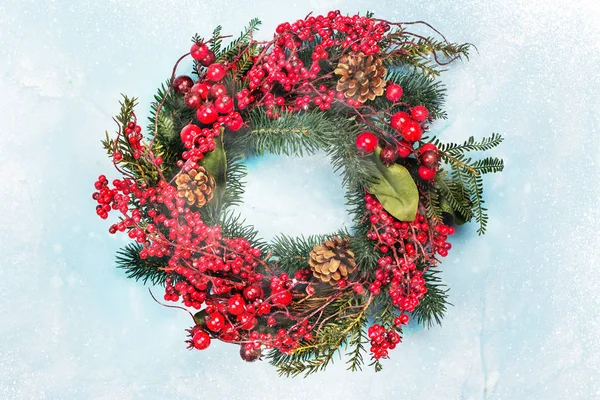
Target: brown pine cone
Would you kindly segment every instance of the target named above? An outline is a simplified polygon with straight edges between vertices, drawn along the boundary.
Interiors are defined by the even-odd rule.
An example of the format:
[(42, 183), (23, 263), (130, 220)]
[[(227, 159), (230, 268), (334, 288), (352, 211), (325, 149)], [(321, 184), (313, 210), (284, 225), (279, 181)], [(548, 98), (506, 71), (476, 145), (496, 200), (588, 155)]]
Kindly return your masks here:
[(309, 255), (310, 257), (308, 262), (310, 266), (314, 276), (324, 282), (328, 282), (332, 286), (336, 285), (338, 280), (342, 279), (346, 280), (356, 267), (354, 254), (348, 247), (349, 243), (347, 239), (343, 241), (340, 237), (336, 237), (331, 240), (326, 241), (320, 245), (314, 247)]
[(210, 201), (213, 198), (215, 186), (215, 179), (210, 175), (208, 173), (204, 167), (200, 166), (199, 168), (193, 169), (187, 173), (182, 173), (177, 177), (176, 182), (179, 197), (185, 198), (188, 205), (195, 205), (200, 208)]
[(341, 76), (336, 87), (337, 91), (343, 92), (346, 98), (353, 98), (363, 103), (369, 100), (373, 100), (378, 96), (383, 95), (386, 84), (385, 78), (386, 70), (383, 66), (382, 59), (374, 55), (365, 56), (363, 52), (357, 53), (350, 53), (341, 57), (334, 73)]

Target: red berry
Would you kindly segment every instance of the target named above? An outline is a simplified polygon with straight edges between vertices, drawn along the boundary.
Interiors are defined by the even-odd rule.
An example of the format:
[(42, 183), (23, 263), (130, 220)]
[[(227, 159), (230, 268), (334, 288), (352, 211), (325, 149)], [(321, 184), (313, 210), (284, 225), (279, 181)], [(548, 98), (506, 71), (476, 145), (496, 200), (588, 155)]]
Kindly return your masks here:
[(215, 312), (216, 313), (209, 314), (206, 319), (206, 325), (209, 330), (216, 332), (220, 331), (224, 326), (225, 324), (225, 320), (222, 314)]
[(236, 113), (231, 113), (229, 116), (230, 120), (226, 123), (227, 128), (231, 130), (232, 131), (236, 131), (240, 129), (243, 125), (243, 120), (239, 113), (235, 112)]
[(216, 121), (218, 117), (218, 112), (213, 104), (208, 103), (203, 105), (199, 107), (196, 114), (197, 118), (202, 124), (209, 125)]
[(406, 122), (411, 120), (411, 118), (409, 114), (405, 112), (396, 112), (391, 118), (390, 123), (393, 128), (400, 132)]
[(422, 136), (422, 130), (420, 125), (416, 121), (410, 120), (403, 124), (401, 132), (404, 139), (409, 142), (414, 142), (419, 140)]
[(221, 114), (226, 114), (230, 113), (233, 109), (234, 107), (234, 103), (233, 99), (229, 96), (228, 95), (224, 95), (216, 99), (215, 103), (215, 107), (217, 111)]
[(396, 102), (401, 98), (403, 94), (403, 90), (401, 86), (397, 84), (393, 83), (387, 85), (386, 90), (386, 97), (389, 101)]
[(180, 94), (182, 94), (186, 93), (190, 90), (193, 85), (193, 81), (192, 80), (189, 76), (183, 75), (174, 79), (173, 83), (173, 87), (176, 92)]
[(234, 315), (237, 315), (241, 313), (245, 310), (245, 304), (244, 300), (241, 295), (237, 295), (232, 297), (228, 300), (228, 309), (227, 307), (228, 312)]
[(288, 291), (282, 291), (272, 296), (272, 301), (274, 306), (277, 307), (287, 307), (292, 301), (292, 296), (290, 292)]
[(353, 285), (353, 289), (355, 293), (360, 295), (364, 293), (364, 287), (359, 283), (357, 283)]
[(184, 101), (187, 107), (194, 109), (198, 108), (200, 105), (202, 101), (202, 97), (200, 93), (192, 90), (191, 90), (186, 93), (184, 97)]
[(370, 154), (377, 148), (378, 142), (377, 136), (374, 133), (366, 131), (358, 135), (356, 142), (356, 147), (360, 153), (366, 154)]
[(210, 95), (215, 99), (227, 94), (227, 90), (225, 86), (221, 84), (214, 84), (210, 90)]
[(183, 142), (191, 142), (194, 138), (195, 137), (201, 134), (201, 128), (196, 125), (192, 124), (187, 124), (189, 125), (184, 126), (181, 131), (180, 133), (180, 137)]
[(412, 118), (418, 122), (422, 122), (426, 120), (428, 116), (428, 112), (427, 108), (421, 105), (419, 105), (412, 108), (411, 113)]
[(398, 146), (398, 155), (403, 158), (409, 157), (412, 153), (412, 147), (409, 143), (402, 141)]
[(211, 83), (205, 82), (199, 82), (195, 84), (194, 84), (190, 90), (190, 91), (197, 92), (201, 95), (202, 99), (206, 100), (207, 99), (209, 94), (212, 87)]
[(387, 145), (381, 150), (380, 154), (380, 158), (383, 163), (387, 166), (394, 164), (398, 156), (397, 151), (391, 146)]
[(421, 154), (427, 151), (433, 151), (437, 153), (438, 151), (437, 147), (434, 144), (430, 143), (426, 143), (419, 148), (419, 151)]
[(199, 350), (203, 350), (209, 347), (210, 343), (211, 343), (211, 339), (208, 333), (204, 331), (200, 330), (194, 334), (192, 339), (194, 347)]
[(419, 167), (418, 172), (419, 175), (422, 179), (427, 180), (431, 180), (435, 177), (436, 173), (436, 169), (428, 168), (423, 165)]
[(257, 360), (258, 359), (259, 359), (262, 354), (260, 347), (255, 347), (253, 343), (245, 343), (240, 346), (240, 355), (243, 360), (248, 362), (252, 362)]
[(243, 292), (244, 297), (249, 301), (253, 301), (257, 299), (262, 297), (264, 295), (263, 291), (260, 287), (253, 285), (245, 288)]
[(201, 65), (206, 66), (213, 64), (216, 58), (214, 53), (213, 52), (209, 50), (209, 51), (206, 57), (199, 61)]
[(220, 64), (211, 64), (208, 68), (206, 72), (206, 78), (214, 82), (217, 82), (224, 78), (226, 74), (226, 69)]
[(208, 55), (210, 50), (209, 49), (205, 44), (198, 44), (194, 43), (191, 47), (190, 51), (192, 58), (199, 61), (203, 59)]

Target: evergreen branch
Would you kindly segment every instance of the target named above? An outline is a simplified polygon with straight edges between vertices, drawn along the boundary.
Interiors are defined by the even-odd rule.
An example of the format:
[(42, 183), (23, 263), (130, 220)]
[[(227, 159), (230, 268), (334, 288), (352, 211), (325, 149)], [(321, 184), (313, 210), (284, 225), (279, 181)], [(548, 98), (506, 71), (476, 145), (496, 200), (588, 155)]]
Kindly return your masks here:
[[(435, 119), (444, 119), (448, 117), (443, 109), (446, 96), (446, 89), (442, 82), (430, 79), (423, 75), (411, 73), (401, 69), (388, 68), (386, 80), (399, 84), (403, 90), (402, 101), (412, 106), (421, 105), (425, 106), (428, 110), (431, 117)], [(379, 96), (374, 102), (373, 106), (377, 109), (386, 109), (389, 105), (389, 101), (383, 96)], [(391, 112), (402, 111), (406, 111), (405, 107), (398, 107)]]
[(117, 251), (116, 261), (117, 268), (124, 269), (128, 278), (132, 278), (138, 281), (142, 281), (145, 285), (149, 280), (153, 285), (164, 284), (167, 275), (163, 269), (167, 264), (169, 257), (148, 257), (143, 259), (138, 255), (143, 248), (141, 244), (133, 242), (129, 244)]
[(272, 256), (277, 259), (278, 267), (283, 271), (291, 275), (301, 269), (306, 269), (308, 266), (309, 254), (315, 246), (321, 244), (337, 234), (325, 235), (316, 235), (293, 237), (282, 234), (273, 239), (271, 243)]
[(489, 137), (484, 138), (477, 142), (473, 136), (469, 137), (463, 144), (449, 143), (441, 143), (438, 139), (434, 139), (434, 143), (439, 150), (455, 155), (461, 154), (465, 152), (476, 151), (487, 151), (499, 145), (504, 139), (500, 134), (494, 133)]
[(242, 48), (248, 46), (253, 35), (255, 31), (257, 31), (259, 27), (262, 23), (258, 18), (253, 18), (249, 23), (247, 27), (245, 27), (238, 38), (234, 40), (228, 45), (219, 54), (215, 53), (217, 62), (225, 60), (231, 61), (237, 56)]
[(270, 249), (266, 241), (260, 238), (258, 231), (252, 226), (247, 224), (240, 214), (227, 210), (222, 213), (220, 221), (217, 222), (221, 227), (222, 236), (232, 238), (244, 238), (249, 241), (252, 247), (259, 248), (264, 256), (269, 253)]
[(249, 116), (251, 130), (248, 135), (248, 148), (257, 155), (262, 155), (266, 153), (290, 155), (301, 157), (305, 154), (313, 154), (318, 150), (324, 148), (326, 143), (324, 136), (331, 127), (331, 121), (322, 113), (317, 112), (297, 113), (282, 113), (279, 118), (273, 119), (267, 116), (265, 110), (253, 110)]
[(444, 171), (439, 171), (435, 178), (437, 186), (441, 194), (448, 203), (452, 209), (457, 211), (463, 215), (468, 220), (472, 214), (472, 206), (469, 196), (465, 196), (466, 192), (462, 181), (449, 178), (447, 173)]
[(436, 324), (440, 325), (445, 314), (448, 306), (453, 304), (448, 302), (448, 292), (449, 290), (445, 284), (443, 284), (440, 275), (441, 271), (430, 267), (423, 275), (427, 291), (423, 298), (420, 300), (419, 304), (411, 314), (415, 317), (418, 323), (429, 328)]
[(504, 163), (502, 159), (490, 157), (488, 157), (477, 161), (472, 164), (471, 163), (471, 167), (480, 174), (494, 173), (501, 172), (504, 168)]
[(469, 191), (471, 194), (471, 201), (473, 205), (473, 213), (476, 220), (479, 224), (479, 227), (477, 231), (479, 235), (484, 235), (488, 221), (487, 208), (482, 207), (485, 202), (483, 199), (483, 182), (481, 176), (477, 175), (468, 175), (469, 187)]

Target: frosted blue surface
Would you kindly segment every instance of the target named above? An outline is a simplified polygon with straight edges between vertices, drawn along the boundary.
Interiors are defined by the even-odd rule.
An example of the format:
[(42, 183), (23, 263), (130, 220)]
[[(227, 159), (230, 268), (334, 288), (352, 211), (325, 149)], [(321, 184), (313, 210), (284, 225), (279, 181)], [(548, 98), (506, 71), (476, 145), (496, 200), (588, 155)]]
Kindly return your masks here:
[[(600, 15), (597, 1), (491, 1), (366, 2), (330, 0), (286, 2), (240, 0), (202, 1), (0, 1), (0, 340), (0, 399), (288, 399), (600, 399), (600, 244), (598, 228), (599, 113)], [(113, 267), (115, 250), (125, 243), (125, 238), (107, 235), (108, 226), (95, 216), (91, 185), (100, 172), (115, 177), (99, 143), (105, 129), (113, 130), (112, 118), (121, 92), (137, 96), (146, 106), (178, 56), (187, 51), (190, 36), (197, 31), (206, 36), (218, 22), (235, 35), (252, 15), (264, 19), (263, 34), (266, 38), (279, 22), (337, 8), (352, 13), (369, 9), (390, 20), (427, 20), (453, 40), (474, 42), (479, 49), (470, 62), (453, 67), (444, 78), (449, 87), (448, 120), (435, 125), (435, 133), (450, 141), (502, 132), (507, 140), (494, 154), (506, 158), (506, 173), (486, 179), (490, 215), (489, 234), (478, 239), (472, 227), (462, 230), (453, 240), (454, 248), (443, 267), (453, 303), (442, 328), (424, 329), (412, 325), (382, 372), (346, 373), (343, 361), (324, 373), (305, 380), (280, 378), (267, 363), (243, 364), (233, 346), (215, 344), (203, 353), (185, 350), (183, 329), (192, 323), (186, 313), (157, 306), (144, 288)], [(321, 154), (305, 161), (271, 158), (252, 163), (244, 215), (268, 237), (280, 231), (291, 234), (328, 232), (347, 223), (338, 182)]]

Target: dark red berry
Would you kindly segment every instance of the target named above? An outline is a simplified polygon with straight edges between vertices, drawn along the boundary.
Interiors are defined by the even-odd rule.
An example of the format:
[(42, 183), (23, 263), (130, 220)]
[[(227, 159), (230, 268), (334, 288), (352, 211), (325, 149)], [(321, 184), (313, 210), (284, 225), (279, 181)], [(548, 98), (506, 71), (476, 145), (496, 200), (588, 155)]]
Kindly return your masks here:
[(193, 81), (192, 80), (189, 76), (183, 75), (174, 79), (173, 83), (173, 87), (176, 92), (180, 94), (182, 94), (186, 93), (190, 90), (193, 85)]

